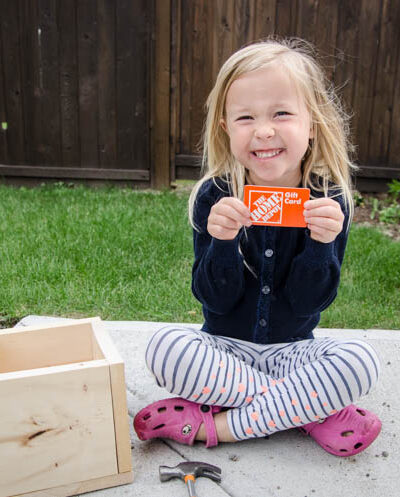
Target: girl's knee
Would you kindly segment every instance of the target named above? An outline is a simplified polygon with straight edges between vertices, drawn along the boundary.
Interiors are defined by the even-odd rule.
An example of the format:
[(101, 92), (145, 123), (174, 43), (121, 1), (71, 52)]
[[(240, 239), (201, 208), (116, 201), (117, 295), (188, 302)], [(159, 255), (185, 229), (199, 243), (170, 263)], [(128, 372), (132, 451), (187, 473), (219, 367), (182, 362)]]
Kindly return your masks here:
[(151, 373), (158, 377), (160, 372), (161, 367), (164, 363), (167, 356), (174, 357), (176, 354), (176, 350), (181, 349), (184, 341), (187, 342), (189, 340), (198, 338), (197, 331), (186, 328), (181, 328), (169, 326), (161, 329), (154, 333), (147, 346), (145, 357), (146, 364)]
[(352, 339), (350, 340), (338, 340), (336, 344), (336, 351), (339, 362), (348, 373), (356, 376), (357, 382), (361, 387), (361, 395), (366, 395), (370, 390), (374, 388), (379, 378), (381, 367), (379, 358), (374, 348), (368, 343), (359, 339)]

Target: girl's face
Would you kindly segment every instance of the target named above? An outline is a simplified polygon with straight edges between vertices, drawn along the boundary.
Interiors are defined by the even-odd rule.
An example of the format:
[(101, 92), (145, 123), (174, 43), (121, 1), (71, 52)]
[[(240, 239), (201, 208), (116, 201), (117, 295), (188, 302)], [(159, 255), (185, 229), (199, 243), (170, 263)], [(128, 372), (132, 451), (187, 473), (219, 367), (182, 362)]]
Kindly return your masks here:
[(301, 160), (306, 152), (310, 138), (312, 138), (311, 119), (304, 101), (299, 95), (295, 86), (283, 68), (275, 65), (270, 67), (246, 73), (233, 82), (227, 93), (225, 110), (227, 118), (221, 121), (222, 126), (229, 136), (231, 152), (235, 157), (248, 171), (251, 184), (259, 185), (297, 187), (301, 182)]

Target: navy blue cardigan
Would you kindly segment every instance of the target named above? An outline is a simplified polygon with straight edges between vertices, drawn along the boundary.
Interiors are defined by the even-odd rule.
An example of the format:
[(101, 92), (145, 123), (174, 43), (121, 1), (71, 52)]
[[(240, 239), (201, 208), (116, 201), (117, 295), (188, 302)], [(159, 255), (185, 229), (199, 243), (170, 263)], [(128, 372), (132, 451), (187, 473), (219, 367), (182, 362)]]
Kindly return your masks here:
[[(202, 328), (206, 332), (263, 344), (289, 342), (313, 337), (313, 331), (320, 319), (320, 312), (329, 306), (336, 297), (340, 276), (340, 270), (346, 245), (348, 217), (341, 198), (337, 198), (346, 216), (343, 229), (333, 242), (325, 244), (311, 239), (307, 228), (292, 228), (253, 226), (241, 230), (234, 240), (224, 241), (211, 237), (207, 230), (207, 221), (211, 207), (221, 198), (230, 195), (226, 182), (218, 179), (205, 182), (198, 193), (194, 208), (194, 222), (200, 231), (193, 230), (195, 258), (192, 273), (192, 290), (196, 298), (202, 303), (205, 322)], [(317, 197), (322, 195), (317, 192), (310, 192)]]

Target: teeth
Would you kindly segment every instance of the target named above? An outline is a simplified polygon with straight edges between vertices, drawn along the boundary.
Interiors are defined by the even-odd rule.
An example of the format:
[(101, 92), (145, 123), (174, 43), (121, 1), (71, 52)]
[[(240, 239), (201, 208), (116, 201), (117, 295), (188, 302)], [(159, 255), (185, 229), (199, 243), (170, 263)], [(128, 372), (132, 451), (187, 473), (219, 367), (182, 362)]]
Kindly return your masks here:
[(259, 152), (255, 151), (255, 155), (259, 158), (269, 158), (278, 155), (281, 151), (282, 150), (278, 150), (274, 152)]

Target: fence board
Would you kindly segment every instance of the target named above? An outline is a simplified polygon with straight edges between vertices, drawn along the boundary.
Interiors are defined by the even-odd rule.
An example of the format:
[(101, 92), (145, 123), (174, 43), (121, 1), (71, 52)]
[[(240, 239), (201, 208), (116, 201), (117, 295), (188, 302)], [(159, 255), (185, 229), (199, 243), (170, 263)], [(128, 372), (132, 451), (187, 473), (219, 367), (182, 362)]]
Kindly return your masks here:
[[(3, 122), (5, 127), (9, 126), (8, 125), (7, 120), (7, 116), (5, 106), (5, 92), (4, 83), (2, 75), (4, 74), (3, 62), (2, 31), (0, 25), (0, 155), (7, 163), (9, 159), (8, 157), (7, 134), (7, 129), (3, 129)], [(3, 8), (3, 3), (5, 2), (0, 2), (0, 8)]]
[(213, 59), (212, 77), (207, 82), (208, 86), (211, 86), (216, 76), (223, 61), (225, 61), (234, 50), (235, 49), (233, 37), (234, 15), (234, 3), (230, 0), (215, 0), (215, 8), (214, 23), (208, 28), (213, 30), (213, 54), (212, 52)]
[(335, 48), (337, 44), (339, 18), (338, 5), (334, 2), (323, 2), (317, 4), (317, 11), (314, 44), (318, 46), (318, 51), (320, 55), (320, 61), (324, 64), (326, 75), (329, 80), (333, 80), (335, 69), (335, 62), (334, 58), (335, 54)]
[[(336, 87), (341, 88), (340, 94), (346, 105), (347, 112), (351, 113), (353, 106), (355, 95), (356, 82), (358, 77), (357, 73), (358, 53), (359, 21), (361, 2), (343, 2), (339, 4), (338, 21), (338, 25), (335, 48), (335, 64), (332, 79)], [(352, 127), (354, 129), (356, 125), (357, 116), (353, 116)], [(354, 140), (354, 132), (353, 134), (353, 142)]]
[(108, 0), (98, 0), (98, 58), (99, 62), (98, 69), (98, 93), (99, 119), (98, 123), (99, 129), (99, 159), (101, 167), (117, 167), (116, 110), (115, 111), (116, 97), (116, 83), (113, 69), (115, 66), (115, 45), (116, 33), (115, 29), (116, 15), (116, 7), (115, 3)]
[(179, 134), (181, 146), (181, 152), (191, 150), (190, 132), (191, 124), (192, 96), (192, 83), (193, 79), (192, 68), (192, 53), (193, 37), (192, 33), (194, 22), (194, 18), (195, 6), (199, 0), (195, 0), (191, 2), (182, 1), (182, 30), (181, 28), (182, 38), (181, 45), (183, 49), (181, 53), (182, 62), (180, 67), (181, 75), (181, 80), (180, 97), (181, 101), (180, 110), (180, 132)]
[(179, 128), (180, 101), (178, 92), (180, 88), (180, 66), (181, 44), (181, 13), (182, 9), (181, 0), (171, 0), (171, 60), (170, 67), (171, 71), (170, 96), (170, 132), (171, 136), (170, 159), (170, 175), (171, 181), (175, 181), (176, 175), (175, 157), (179, 150), (178, 136), (177, 132)]
[(79, 117), (78, 72), (77, 33), (77, 17), (76, 0), (59, 0), (59, 22), (60, 30), (59, 41), (60, 99), (61, 125), (61, 162), (63, 166), (80, 166), (80, 121)]
[(80, 132), (80, 146), (81, 167), (90, 167), (99, 163), (98, 142), (98, 69), (97, 46), (98, 42), (97, 33), (97, 11), (96, 2), (88, 1), (78, 1), (77, 7), (78, 60), (79, 102)]
[(276, 3), (275, 32), (281, 36), (292, 36), (296, 34), (297, 19), (298, 13), (298, 0), (277, 0)]
[(38, 27), (40, 67), (39, 71), (39, 81), (41, 92), (41, 97), (40, 101), (41, 109), (41, 120), (40, 125), (41, 139), (38, 151), (41, 163), (45, 165), (54, 163), (58, 161), (61, 154), (60, 111), (59, 102), (59, 70), (58, 45), (59, 39), (57, 13), (57, 4), (56, 0), (39, 0), (39, 23)]
[(205, 117), (204, 106), (207, 96), (207, 87), (204, 83), (211, 80), (212, 64), (212, 38), (209, 34), (209, 30), (213, 22), (213, 17), (212, 8), (210, 9), (210, 2), (197, 1), (194, 9), (193, 32), (193, 39), (192, 62), (191, 66), (192, 74), (190, 84), (192, 96), (190, 110), (190, 149), (199, 154), (199, 143), (201, 136), (204, 118)]
[[(27, 2), (23, 0), (19, 0), (18, 4), (19, 10), (20, 34), (21, 82), (21, 86), (23, 98), (24, 132), (25, 153), (22, 163), (37, 164), (37, 145), (39, 142), (39, 130), (40, 122), (36, 121), (36, 109), (39, 96), (38, 80), (37, 75), (38, 55), (38, 38), (37, 34), (38, 26), (38, 21), (37, 2)], [(10, 155), (6, 161), (0, 154), (0, 161), (12, 163), (18, 163), (16, 157)]]
[(382, 7), (379, 47), (377, 66), (375, 77), (374, 94), (372, 105), (372, 112), (370, 126), (371, 131), (368, 149), (368, 159), (370, 163), (379, 163), (382, 157), (388, 157), (390, 130), (392, 120), (393, 98), (395, 84), (396, 66), (400, 44), (400, 33), (399, 29), (400, 21), (400, 2), (397, 0), (383, 0)]
[(399, 47), (397, 52), (396, 71), (395, 80), (397, 83), (394, 88), (393, 97), (393, 109), (389, 143), (388, 160), (389, 164), (399, 164), (400, 152), (400, 142), (399, 138), (400, 134), (400, 84), (398, 84), (400, 76), (400, 48)]
[(276, 0), (271, 0), (267, 2), (260, 0), (256, 0), (255, 6), (254, 27), (254, 39), (256, 40), (267, 36), (275, 32), (276, 18)]
[(21, 82), (20, 59), (19, 55), (20, 45), (19, 41), (18, 10), (18, 4), (15, 2), (3, 2), (2, 7), (2, 14), (0, 18), (1, 26), (1, 34), (3, 50), (3, 64), (4, 74), (4, 91), (6, 114), (6, 121), (8, 122), (7, 137), (7, 146), (9, 157), (14, 157), (20, 161), (24, 161), (24, 133), (23, 112)]
[(367, 0), (362, 0), (359, 21), (359, 32), (357, 75), (353, 105), (354, 110), (357, 116), (355, 120), (355, 141), (359, 148), (358, 156), (361, 163), (368, 164), (368, 150), (369, 140), (374, 138), (374, 131), (370, 127), (372, 112), (374, 89), (378, 52), (378, 43), (380, 32), (380, 17), (381, 7), (380, 2), (371, 2)]

